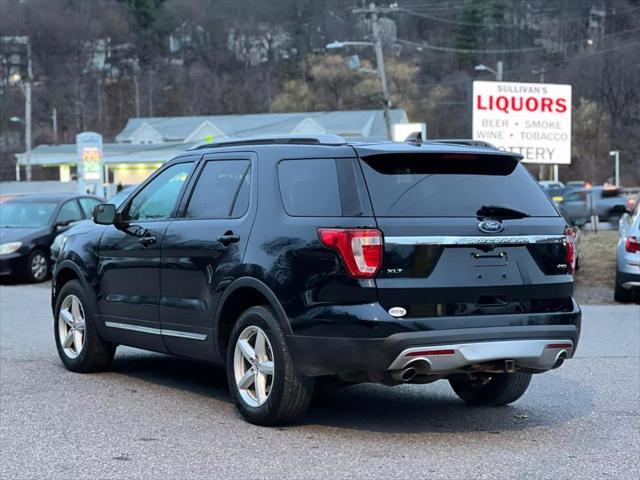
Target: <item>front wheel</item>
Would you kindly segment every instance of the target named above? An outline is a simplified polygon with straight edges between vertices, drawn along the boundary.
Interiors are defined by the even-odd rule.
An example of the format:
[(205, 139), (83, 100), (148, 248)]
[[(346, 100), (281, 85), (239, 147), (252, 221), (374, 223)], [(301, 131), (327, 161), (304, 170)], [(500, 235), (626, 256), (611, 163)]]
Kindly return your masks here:
[(71, 280), (63, 286), (58, 296), (55, 307), (54, 326), (54, 332), (56, 345), (61, 361), (68, 370), (83, 373), (99, 371), (106, 369), (113, 358), (116, 346), (102, 339), (99, 334), (95, 322), (95, 315), (86, 299), (82, 285), (76, 280)]
[(48, 278), (50, 272), (49, 261), (45, 252), (41, 250), (33, 250), (27, 259), (26, 266), (26, 276), (28, 281), (32, 283), (37, 283), (42, 282)]
[(484, 406), (502, 406), (513, 402), (519, 399), (525, 392), (530, 384), (532, 375), (528, 373), (504, 373), (487, 376), (482, 376), (474, 378), (453, 378), (449, 380), (451, 386), (454, 391), (462, 400), (471, 405)]
[(230, 391), (240, 412), (247, 421), (260, 425), (278, 425), (292, 423), (303, 415), (307, 408), (313, 393), (313, 381), (297, 371), (289, 352), (284, 335), (271, 309), (263, 306), (256, 306), (247, 310), (240, 316), (231, 333), (227, 356), (227, 374)]

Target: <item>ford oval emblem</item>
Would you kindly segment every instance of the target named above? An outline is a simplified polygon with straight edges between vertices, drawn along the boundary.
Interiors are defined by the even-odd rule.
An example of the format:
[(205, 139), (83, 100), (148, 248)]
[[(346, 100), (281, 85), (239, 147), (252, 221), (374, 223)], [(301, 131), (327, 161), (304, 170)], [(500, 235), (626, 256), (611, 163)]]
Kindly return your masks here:
[(396, 318), (405, 316), (407, 312), (405, 308), (401, 307), (393, 307), (388, 310), (388, 311), (391, 316), (396, 317)]
[(502, 223), (496, 220), (486, 220), (479, 223), (478, 228), (481, 231), (485, 233), (497, 233), (502, 231), (504, 227), (503, 227)]

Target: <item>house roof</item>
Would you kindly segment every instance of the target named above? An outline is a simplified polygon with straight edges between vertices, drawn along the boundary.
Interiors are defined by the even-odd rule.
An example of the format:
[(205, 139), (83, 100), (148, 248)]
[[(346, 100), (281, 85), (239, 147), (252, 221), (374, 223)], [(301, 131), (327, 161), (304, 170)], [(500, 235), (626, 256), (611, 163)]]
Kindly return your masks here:
[[(359, 111), (335, 111), (231, 115), (164, 117), (145, 117), (131, 118), (123, 130), (116, 136), (116, 141), (126, 143), (135, 142), (136, 133), (151, 128), (156, 131), (165, 142), (181, 142), (186, 140), (204, 124), (208, 122), (227, 138), (241, 138), (259, 135), (305, 133), (304, 128), (314, 128), (313, 133), (319, 133), (318, 129), (323, 129), (325, 133), (337, 134), (349, 139), (381, 140), (386, 138), (386, 129), (382, 110), (361, 110)], [(408, 119), (405, 111), (401, 109), (391, 109), (392, 123), (406, 123)]]
[[(190, 145), (180, 142), (179, 143), (144, 144), (108, 143), (103, 144), (103, 163), (108, 164), (139, 163), (164, 163), (184, 152)], [(78, 156), (76, 144), (63, 144), (59, 145), (39, 145), (32, 150), (32, 165), (53, 166), (69, 164), (74, 165), (78, 162)], [(26, 153), (20, 153), (15, 155), (21, 165), (26, 165)]]

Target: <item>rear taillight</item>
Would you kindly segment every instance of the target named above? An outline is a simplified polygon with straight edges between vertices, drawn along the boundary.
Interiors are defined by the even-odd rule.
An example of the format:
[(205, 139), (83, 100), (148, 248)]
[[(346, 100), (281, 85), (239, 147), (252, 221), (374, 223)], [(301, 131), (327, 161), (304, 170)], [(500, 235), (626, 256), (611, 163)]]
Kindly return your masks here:
[(567, 273), (573, 273), (575, 269), (576, 259), (576, 232), (573, 228), (569, 227), (565, 231), (565, 249), (566, 255)]
[(380, 268), (382, 263), (382, 251), (383, 245), (381, 232), (376, 229), (342, 229), (320, 228), (318, 232), (319, 239), (325, 247), (335, 250), (339, 253), (350, 275), (357, 278), (370, 278), (374, 277)]
[(626, 238), (625, 246), (625, 250), (630, 253), (633, 253), (640, 252), (640, 238), (634, 236), (630, 236)]

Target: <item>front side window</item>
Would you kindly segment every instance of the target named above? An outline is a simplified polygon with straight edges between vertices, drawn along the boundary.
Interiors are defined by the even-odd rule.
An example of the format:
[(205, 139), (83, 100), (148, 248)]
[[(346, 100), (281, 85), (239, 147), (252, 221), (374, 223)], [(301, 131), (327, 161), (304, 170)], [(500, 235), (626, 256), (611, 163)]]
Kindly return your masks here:
[(123, 217), (129, 221), (143, 221), (165, 219), (170, 218), (177, 202), (179, 194), (185, 181), (187, 180), (193, 164), (192, 162), (174, 164), (162, 172), (147, 184), (133, 199), (127, 208)]
[(79, 199), (80, 205), (84, 213), (86, 218), (92, 218), (93, 212), (95, 206), (100, 203), (97, 199), (92, 198), (88, 197), (84, 197)]
[(185, 214), (186, 218), (207, 218), (211, 219), (220, 218), (241, 217), (248, 209), (249, 198), (250, 160), (217, 160), (207, 162), (202, 171), (192, 194)]
[(82, 213), (78, 204), (76, 200), (70, 200), (63, 204), (62, 208), (60, 210), (56, 219), (56, 223), (63, 225), (82, 220)]

